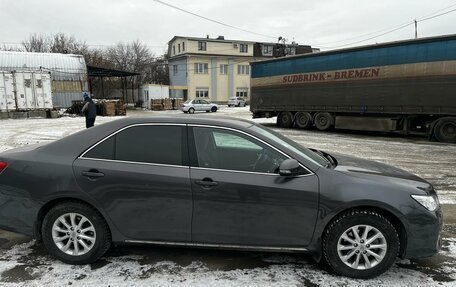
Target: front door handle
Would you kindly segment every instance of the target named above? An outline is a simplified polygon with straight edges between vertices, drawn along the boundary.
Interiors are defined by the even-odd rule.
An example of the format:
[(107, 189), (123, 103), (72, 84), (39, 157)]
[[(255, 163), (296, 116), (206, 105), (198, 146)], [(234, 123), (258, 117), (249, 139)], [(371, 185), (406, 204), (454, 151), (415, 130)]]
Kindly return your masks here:
[(218, 185), (218, 182), (216, 182), (209, 178), (205, 178), (201, 180), (196, 180), (195, 183), (203, 187), (203, 188), (207, 188), (214, 187)]

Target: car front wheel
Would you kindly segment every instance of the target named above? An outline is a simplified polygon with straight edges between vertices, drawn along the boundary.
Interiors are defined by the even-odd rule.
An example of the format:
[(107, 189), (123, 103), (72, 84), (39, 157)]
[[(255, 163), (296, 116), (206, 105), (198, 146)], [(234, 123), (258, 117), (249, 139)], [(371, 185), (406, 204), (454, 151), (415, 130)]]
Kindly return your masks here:
[(211, 108), (211, 112), (216, 112), (217, 110), (217, 106), (216, 108), (215, 106)]
[(105, 221), (99, 213), (91, 207), (83, 203), (77, 202), (65, 202), (54, 207), (48, 212), (44, 218), (41, 231), (44, 245), (50, 254), (66, 263), (73, 264), (88, 264), (94, 262), (104, 254), (109, 248), (111, 244), (111, 238), (108, 226)]
[(341, 215), (330, 224), (325, 233), (323, 239), (323, 253), (326, 262), (334, 272), (347, 277), (368, 279), (379, 275), (389, 269), (394, 262), (398, 254), (400, 245), (399, 238), (396, 229), (387, 219), (377, 212), (365, 210), (354, 210)]

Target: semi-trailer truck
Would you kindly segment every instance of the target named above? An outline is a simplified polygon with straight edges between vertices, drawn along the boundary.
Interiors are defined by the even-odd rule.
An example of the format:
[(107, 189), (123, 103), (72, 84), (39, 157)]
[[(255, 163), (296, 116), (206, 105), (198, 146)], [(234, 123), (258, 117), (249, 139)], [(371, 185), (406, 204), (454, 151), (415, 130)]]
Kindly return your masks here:
[(442, 142), (456, 142), (456, 35), (443, 36), (409, 40), (285, 57), (251, 63), (251, 87), (250, 108), (254, 118), (277, 116), (277, 125), (281, 127), (314, 128), (319, 130), (340, 129), (392, 132), (426, 135)]

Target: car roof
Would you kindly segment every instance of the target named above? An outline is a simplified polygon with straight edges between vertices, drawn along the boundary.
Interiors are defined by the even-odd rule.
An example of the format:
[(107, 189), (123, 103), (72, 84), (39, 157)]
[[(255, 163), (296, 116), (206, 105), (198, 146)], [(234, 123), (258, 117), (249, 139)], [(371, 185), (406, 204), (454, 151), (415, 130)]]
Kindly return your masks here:
[(153, 115), (145, 117), (129, 117), (113, 121), (118, 124), (123, 123), (126, 125), (136, 124), (157, 123), (166, 123), (185, 124), (208, 125), (223, 126), (235, 128), (247, 128), (255, 124), (251, 121), (242, 119), (222, 116), (212, 116), (198, 115), (198, 116), (182, 114), (177, 115), (169, 116), (157, 116)]

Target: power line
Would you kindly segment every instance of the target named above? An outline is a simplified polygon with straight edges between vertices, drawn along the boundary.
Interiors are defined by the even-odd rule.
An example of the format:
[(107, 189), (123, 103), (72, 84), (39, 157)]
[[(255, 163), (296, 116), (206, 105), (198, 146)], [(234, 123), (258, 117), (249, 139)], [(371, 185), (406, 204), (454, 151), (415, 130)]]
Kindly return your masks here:
[(442, 16), (446, 14), (448, 14), (452, 12), (456, 11), (456, 9), (452, 9), (452, 10), (432, 16), (425, 18), (424, 18), (417, 20), (417, 22), (421, 22), (432, 19), (437, 17)]
[(275, 39), (278, 39), (278, 37), (259, 33), (241, 28), (212, 19), (195, 13), (184, 9), (165, 2), (164, 1), (156, 0), (152, 0), (154, 1), (161, 4), (172, 8), (180, 11), (194, 16), (211, 22), (231, 28), (239, 30), (245, 32), (257, 35), (264, 37)]
[[(400, 25), (397, 25), (387, 29), (383, 29), (379, 31), (365, 34), (343, 40), (318, 44), (315, 45), (318, 47), (324, 48), (328, 49), (339, 48), (356, 44), (377, 38), (404, 28), (409, 26), (415, 24), (415, 21), (411, 21)], [(418, 22), (429, 20), (456, 11), (456, 9), (454, 9), (441, 13), (440, 12), (456, 6), (456, 4), (452, 4), (452, 5), (434, 12), (416, 20)], [(336, 43), (345, 42), (349, 40), (360, 38), (369, 35), (378, 34), (376, 33), (381, 33), (381, 34), (361, 40), (342, 45), (329, 47), (325, 47), (324, 45), (332, 43)], [(387, 32), (382, 33), (380, 32), (386, 31)]]

